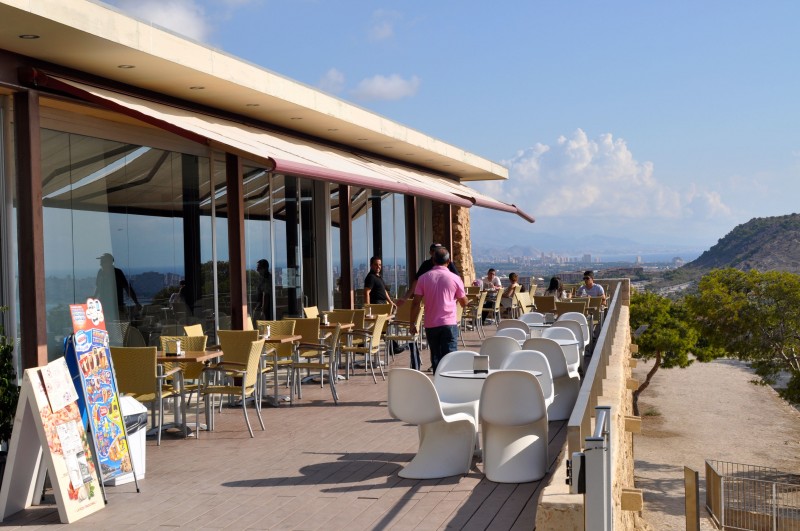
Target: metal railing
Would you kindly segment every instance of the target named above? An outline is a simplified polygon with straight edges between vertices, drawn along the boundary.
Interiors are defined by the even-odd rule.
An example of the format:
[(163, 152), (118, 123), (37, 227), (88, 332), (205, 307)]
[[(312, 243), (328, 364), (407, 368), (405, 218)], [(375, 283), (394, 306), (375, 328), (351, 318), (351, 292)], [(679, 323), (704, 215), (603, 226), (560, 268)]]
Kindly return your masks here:
[(774, 468), (711, 460), (705, 460), (706, 480), (706, 506), (715, 524), (722, 529), (735, 530), (752, 530), (765, 531), (800, 530), (800, 476), (781, 472)]
[(567, 431), (568, 455), (582, 451), (585, 438), (592, 433), (591, 422), (598, 401), (598, 397), (602, 395), (602, 384), (612, 352), (614, 337), (621, 311), (622, 306), (630, 303), (630, 283), (628, 278), (609, 281), (615, 283), (611, 299), (602, 322), (601, 330), (582, 381), (581, 388), (568, 423)]

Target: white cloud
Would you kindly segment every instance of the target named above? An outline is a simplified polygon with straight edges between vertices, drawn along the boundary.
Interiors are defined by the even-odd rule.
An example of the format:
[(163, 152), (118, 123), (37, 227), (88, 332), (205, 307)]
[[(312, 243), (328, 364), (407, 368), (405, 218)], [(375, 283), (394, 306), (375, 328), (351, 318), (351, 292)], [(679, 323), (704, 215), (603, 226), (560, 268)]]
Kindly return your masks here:
[(368, 36), (371, 41), (385, 41), (393, 38), (395, 34), (394, 27), (395, 23), (403, 17), (399, 12), (384, 10), (378, 10), (373, 13), (372, 17), (371, 24), (368, 30)]
[(413, 96), (416, 94), (421, 83), (420, 79), (416, 75), (407, 80), (396, 74), (387, 77), (380, 75), (362, 80), (353, 91), (353, 96), (361, 100), (397, 100)]
[(118, 0), (114, 3), (120, 9), (131, 14), (136, 17), (198, 41), (206, 41), (211, 33), (211, 27), (206, 17), (203, 7), (193, 0)]
[(687, 190), (677, 190), (655, 179), (653, 163), (637, 161), (623, 139), (604, 134), (592, 140), (579, 128), (571, 137), (561, 137), (551, 146), (540, 144), (519, 152), (511, 159), (503, 162), (509, 169), (509, 181), (487, 183), (482, 187), (488, 194), (516, 205), (537, 217), (579, 217), (590, 223), (593, 218), (604, 222), (642, 219), (668, 221), (717, 218), (730, 215), (730, 210), (717, 192), (709, 191), (692, 184)]
[(330, 68), (319, 81), (318, 86), (323, 90), (332, 94), (338, 94), (344, 89), (345, 83), (345, 78), (344, 74), (335, 68)]

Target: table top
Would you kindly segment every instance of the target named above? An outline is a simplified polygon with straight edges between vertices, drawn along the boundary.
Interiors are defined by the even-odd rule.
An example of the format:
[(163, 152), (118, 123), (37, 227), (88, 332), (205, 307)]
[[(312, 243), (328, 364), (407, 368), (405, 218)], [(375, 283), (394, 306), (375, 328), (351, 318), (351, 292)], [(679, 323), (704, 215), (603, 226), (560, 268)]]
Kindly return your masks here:
[[(328, 325), (322, 324), (320, 325), (320, 329), (325, 330), (335, 330), (337, 323), (329, 323)], [(355, 323), (339, 323), (341, 326), (340, 330), (350, 330), (355, 327)]]
[[(470, 369), (464, 370), (444, 371), (440, 373), (442, 377), (462, 379), (485, 379), (490, 374), (501, 371), (503, 369), (491, 369), (487, 372), (477, 373)], [(526, 371), (531, 373), (538, 378), (542, 373), (538, 371)]]
[(544, 328), (551, 327), (553, 323), (525, 323), (527, 324), (529, 328)]
[(265, 340), (265, 344), (280, 344), (289, 343), (302, 340), (302, 335), (292, 334), (289, 335), (285, 334), (272, 334), (269, 336), (264, 338)]
[(223, 356), (223, 352), (206, 350), (207, 351), (184, 351), (183, 356), (167, 355), (162, 351), (157, 351), (157, 362), (160, 363), (176, 362), (180, 363), (189, 362), (197, 362), (202, 363)]
[(577, 340), (569, 339), (547, 338), (554, 341), (560, 345), (560, 346), (564, 346), (577, 345), (578, 341)]

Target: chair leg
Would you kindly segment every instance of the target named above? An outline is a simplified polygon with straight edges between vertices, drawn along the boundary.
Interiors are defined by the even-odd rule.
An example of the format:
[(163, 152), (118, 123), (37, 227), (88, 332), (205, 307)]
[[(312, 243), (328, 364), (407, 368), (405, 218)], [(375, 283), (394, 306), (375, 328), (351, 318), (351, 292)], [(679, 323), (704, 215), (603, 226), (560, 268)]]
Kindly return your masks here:
[(157, 445), (160, 446), (161, 440), (161, 434), (163, 423), (163, 398), (159, 397), (158, 401), (159, 415), (159, 422), (157, 428)]
[(242, 409), (247, 427), (251, 438), (254, 438), (254, 436), (247, 413), (246, 404), (246, 397), (244, 383), (242, 385), (242, 391), (241, 395), (242, 399)]
[(338, 395), (336, 387), (337, 372), (334, 368), (333, 362), (331, 361), (328, 366), (328, 371), (329, 383), (332, 395), (335, 405), (338, 405)]

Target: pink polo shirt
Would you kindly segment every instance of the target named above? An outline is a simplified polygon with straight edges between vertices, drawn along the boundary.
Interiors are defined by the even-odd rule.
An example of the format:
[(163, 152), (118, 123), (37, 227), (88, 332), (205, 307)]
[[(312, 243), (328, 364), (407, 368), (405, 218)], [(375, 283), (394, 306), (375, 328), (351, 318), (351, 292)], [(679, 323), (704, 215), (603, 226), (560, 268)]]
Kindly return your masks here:
[(441, 326), (457, 324), (457, 300), (466, 296), (462, 280), (459, 276), (451, 272), (444, 266), (437, 266), (420, 277), (417, 282), (414, 294), (423, 298), (424, 304), (424, 328), (432, 328)]

